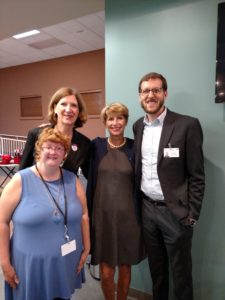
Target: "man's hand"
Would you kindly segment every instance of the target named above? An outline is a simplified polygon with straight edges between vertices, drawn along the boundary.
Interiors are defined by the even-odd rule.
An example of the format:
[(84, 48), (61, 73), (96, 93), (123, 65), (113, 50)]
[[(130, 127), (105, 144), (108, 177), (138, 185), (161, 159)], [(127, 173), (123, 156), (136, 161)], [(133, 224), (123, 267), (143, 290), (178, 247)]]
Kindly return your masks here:
[(187, 226), (194, 227), (194, 226), (196, 223), (198, 221), (190, 217), (187, 217), (185, 218), (180, 221), (183, 226)]

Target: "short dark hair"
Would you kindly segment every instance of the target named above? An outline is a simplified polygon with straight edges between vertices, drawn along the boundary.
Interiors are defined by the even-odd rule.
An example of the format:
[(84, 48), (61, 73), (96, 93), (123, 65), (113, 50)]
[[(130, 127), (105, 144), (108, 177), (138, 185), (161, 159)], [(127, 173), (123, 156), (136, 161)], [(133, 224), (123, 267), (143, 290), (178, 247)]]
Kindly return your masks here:
[(167, 82), (163, 75), (160, 74), (155, 72), (150, 72), (152, 73), (149, 73), (143, 76), (139, 82), (138, 88), (138, 92), (141, 93), (141, 88), (142, 82), (147, 81), (150, 79), (160, 79), (162, 82), (162, 87), (164, 91), (168, 91), (167, 90), (168, 87)]

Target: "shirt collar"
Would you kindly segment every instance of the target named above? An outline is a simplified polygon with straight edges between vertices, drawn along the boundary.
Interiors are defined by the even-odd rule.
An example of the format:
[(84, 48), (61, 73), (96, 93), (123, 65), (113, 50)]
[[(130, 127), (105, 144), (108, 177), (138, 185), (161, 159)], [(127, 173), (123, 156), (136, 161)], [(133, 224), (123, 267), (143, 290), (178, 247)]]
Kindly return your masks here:
[(150, 122), (149, 123), (148, 118), (146, 114), (143, 121), (145, 125), (151, 125), (156, 122), (160, 124), (161, 125), (163, 125), (165, 117), (166, 117), (167, 111), (167, 109), (166, 106), (164, 110), (154, 121)]

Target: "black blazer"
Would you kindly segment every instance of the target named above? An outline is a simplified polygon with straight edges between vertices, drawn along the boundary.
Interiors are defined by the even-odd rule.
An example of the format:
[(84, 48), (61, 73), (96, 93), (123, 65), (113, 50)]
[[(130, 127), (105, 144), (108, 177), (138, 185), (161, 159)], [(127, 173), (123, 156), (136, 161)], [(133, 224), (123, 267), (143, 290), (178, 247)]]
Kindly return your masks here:
[[(202, 148), (203, 140), (203, 133), (198, 119), (191, 117), (175, 113), (167, 109), (167, 113), (164, 122), (162, 130), (158, 153), (158, 163), (157, 168), (159, 180), (161, 185), (166, 204), (173, 214), (179, 220), (188, 217), (198, 220), (204, 193), (205, 182), (204, 167), (204, 161)], [(133, 125), (133, 128), (135, 139), (134, 149), (135, 153), (135, 165), (136, 189), (138, 202), (141, 203), (141, 193), (140, 189), (142, 169), (141, 156), (141, 148), (144, 125), (142, 117)], [(169, 143), (172, 148), (179, 148), (179, 157), (164, 157), (164, 148), (168, 148)]]
[[(79, 167), (81, 168), (84, 175), (87, 179), (88, 174), (89, 162), (90, 140), (85, 136), (79, 132), (74, 129), (71, 143), (77, 145), (77, 151), (70, 150), (66, 159), (63, 164), (63, 168), (77, 174)], [(34, 157), (35, 148), (35, 144), (41, 131), (42, 131), (44, 127), (36, 127), (38, 128), (31, 129), (28, 133), (27, 139), (22, 158), (19, 168), (19, 170), (29, 167), (35, 164)]]

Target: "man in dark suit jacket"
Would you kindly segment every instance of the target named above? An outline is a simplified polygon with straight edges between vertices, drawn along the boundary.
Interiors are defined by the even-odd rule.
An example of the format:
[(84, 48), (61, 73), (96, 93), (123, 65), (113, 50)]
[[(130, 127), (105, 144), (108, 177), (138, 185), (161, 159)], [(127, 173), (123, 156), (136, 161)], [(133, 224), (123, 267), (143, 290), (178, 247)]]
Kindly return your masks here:
[(169, 282), (169, 263), (173, 280), (174, 294), (177, 300), (193, 300), (191, 246), (194, 226), (199, 217), (204, 193), (204, 162), (202, 149), (203, 137), (202, 131), (199, 121), (195, 118), (175, 113), (165, 107), (165, 102), (167, 95), (167, 80), (159, 73), (148, 73), (139, 81), (139, 96), (140, 103), (146, 114), (143, 118), (138, 119), (133, 127), (135, 139), (135, 163), (137, 200), (141, 203), (142, 223), (149, 264), (153, 285), (153, 300), (168, 300)]

